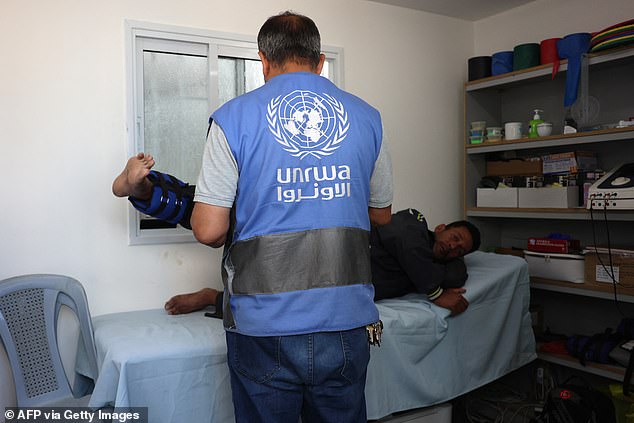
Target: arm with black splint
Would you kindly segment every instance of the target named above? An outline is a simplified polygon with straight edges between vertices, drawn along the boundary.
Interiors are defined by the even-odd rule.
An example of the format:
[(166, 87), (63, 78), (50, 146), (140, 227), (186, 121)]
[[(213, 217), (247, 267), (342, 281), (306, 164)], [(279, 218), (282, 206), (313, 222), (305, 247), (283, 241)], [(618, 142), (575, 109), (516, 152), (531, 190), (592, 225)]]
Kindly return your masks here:
[(128, 197), (131, 204), (140, 212), (171, 224), (179, 224), (187, 229), (191, 229), (191, 225), (190, 221), (194, 203), (193, 199), (194, 197), (195, 186), (187, 184), (168, 174), (155, 171), (151, 171), (147, 178), (152, 184), (151, 198), (144, 200), (133, 197)]

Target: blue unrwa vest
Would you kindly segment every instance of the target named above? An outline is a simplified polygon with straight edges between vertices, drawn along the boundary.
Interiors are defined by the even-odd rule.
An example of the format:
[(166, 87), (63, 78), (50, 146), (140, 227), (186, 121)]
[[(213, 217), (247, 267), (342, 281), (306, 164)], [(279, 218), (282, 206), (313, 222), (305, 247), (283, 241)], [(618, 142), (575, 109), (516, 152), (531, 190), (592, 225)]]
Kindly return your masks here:
[(229, 308), (225, 307), (225, 326), (230, 330), (253, 336), (273, 336), (353, 329), (379, 320), (373, 300), (374, 291), (371, 283), (368, 206), (370, 194), (370, 179), (381, 147), (382, 131), (379, 113), (360, 99), (339, 89), (327, 79), (311, 73), (287, 73), (272, 78), (262, 87), (227, 103), (211, 116), (222, 129), (238, 165), (239, 176), (235, 206), (235, 227), (232, 241), (224, 256), (225, 282)]

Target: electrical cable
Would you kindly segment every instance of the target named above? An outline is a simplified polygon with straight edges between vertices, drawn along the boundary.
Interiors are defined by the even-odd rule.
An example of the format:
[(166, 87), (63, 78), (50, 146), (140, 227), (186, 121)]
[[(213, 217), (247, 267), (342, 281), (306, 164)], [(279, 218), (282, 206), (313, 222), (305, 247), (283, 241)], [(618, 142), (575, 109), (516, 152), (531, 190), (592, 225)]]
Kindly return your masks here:
[(523, 418), (525, 421), (530, 419), (531, 418), (528, 414), (528, 410), (534, 411), (535, 407), (540, 406), (541, 406), (541, 404), (535, 403), (536, 404), (532, 404), (528, 403), (530, 404), (525, 404), (516, 409), (517, 410), (513, 413), (508, 421), (511, 423), (513, 423), (520, 411), (525, 410), (524, 413)]
[(626, 313), (624, 313), (620, 306), (619, 299), (618, 301), (617, 285), (625, 289), (633, 288), (633, 286), (620, 284), (616, 279), (614, 271), (611, 242), (607, 214), (607, 201), (605, 201), (603, 207), (605, 227), (607, 239), (607, 247), (610, 269), (609, 271), (598, 251), (598, 245), (595, 227), (595, 221), (593, 212), (594, 208), (591, 202), (590, 208), (591, 226), (595, 251), (598, 260), (601, 266), (612, 282), (613, 293), (615, 306), (620, 315), (626, 318), (628, 317)]
[[(464, 403), (466, 420), (470, 423), (528, 423), (534, 420), (535, 415), (535, 411), (541, 409), (544, 403), (536, 402), (527, 395), (522, 393), (503, 383), (498, 381), (493, 385), (489, 385), (467, 395)], [(550, 385), (551, 375), (544, 375), (548, 385)]]
[(595, 250), (595, 254), (597, 254), (597, 258), (603, 269), (610, 278), (614, 284), (618, 285), (622, 288), (629, 289), (634, 288), (634, 285), (625, 285), (616, 280), (613, 264), (611, 243), (610, 238), (610, 233), (608, 224), (607, 211), (607, 201), (605, 201), (603, 209), (607, 240), (607, 251), (610, 267), (609, 271), (607, 267), (603, 262), (602, 258), (597, 249), (597, 244), (596, 235), (594, 227), (595, 225), (593, 213), (593, 208), (592, 203), (590, 207), (590, 212), (592, 224), (591, 225), (593, 236)]
[(608, 255), (611, 273), (610, 274), (612, 280), (615, 281), (613, 261), (612, 259), (611, 246), (610, 233), (608, 224), (607, 211), (607, 202), (604, 202), (603, 212), (605, 225), (608, 249)]

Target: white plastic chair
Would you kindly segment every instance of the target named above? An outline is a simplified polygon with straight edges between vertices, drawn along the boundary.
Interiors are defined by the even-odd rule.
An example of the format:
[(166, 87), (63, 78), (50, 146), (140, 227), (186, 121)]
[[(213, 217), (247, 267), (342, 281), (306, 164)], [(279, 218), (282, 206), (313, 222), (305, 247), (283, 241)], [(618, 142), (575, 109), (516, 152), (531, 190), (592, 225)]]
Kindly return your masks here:
[(77, 374), (72, 388), (64, 370), (57, 341), (57, 324), (61, 306), (68, 306), (75, 314), (79, 322), (80, 333), (77, 346), (84, 349), (88, 367), (95, 378), (98, 372), (92, 326), (87, 300), (83, 287), (77, 280), (66, 276), (38, 274), (18, 276), (0, 281), (0, 338), (6, 350), (12, 370), (16, 390), (17, 406), (22, 407), (47, 406), (87, 406), (92, 390), (92, 380)]

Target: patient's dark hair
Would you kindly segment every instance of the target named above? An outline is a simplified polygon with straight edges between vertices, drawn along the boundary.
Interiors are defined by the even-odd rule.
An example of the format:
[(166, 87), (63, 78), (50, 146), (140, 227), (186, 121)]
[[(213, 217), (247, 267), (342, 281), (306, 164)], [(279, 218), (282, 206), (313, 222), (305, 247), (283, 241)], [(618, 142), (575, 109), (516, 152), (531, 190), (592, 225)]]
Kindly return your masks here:
[(260, 29), (257, 39), (259, 50), (268, 60), (277, 65), (282, 65), (290, 60), (303, 65), (308, 64), (314, 69), (319, 65), (321, 51), (320, 36), (318, 29), (313, 20), (305, 16), (288, 11), (269, 18)]
[(459, 220), (461, 221), (456, 221), (446, 225), (446, 228), (459, 227), (465, 227), (470, 232), (472, 240), (472, 248), (467, 254), (479, 249), (481, 241), (481, 237), (479, 229), (475, 225), (470, 222), (463, 220)]

